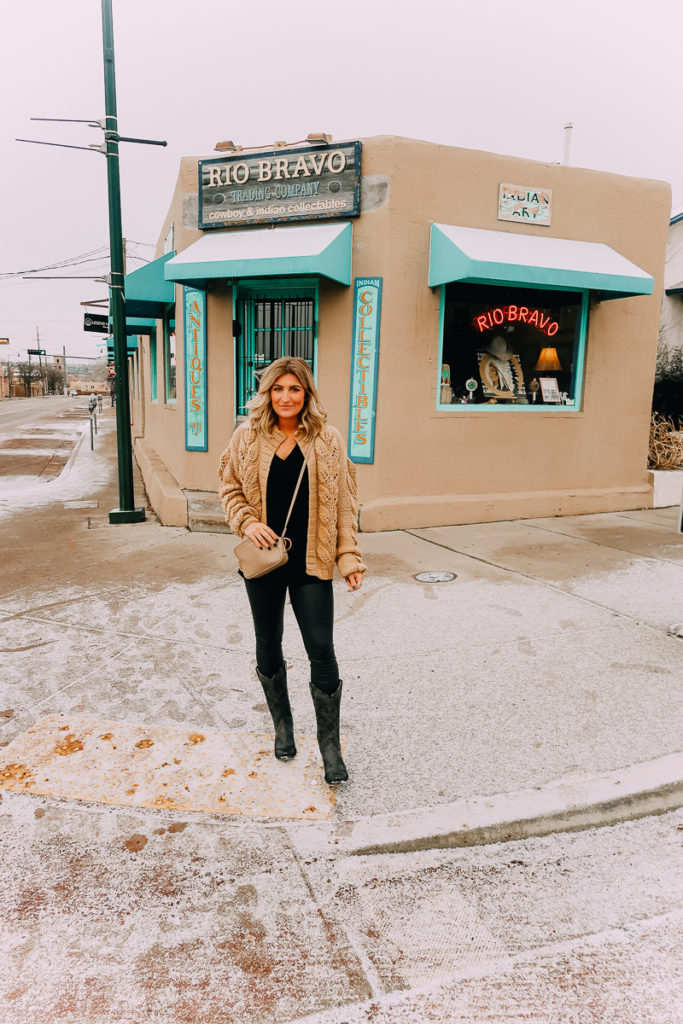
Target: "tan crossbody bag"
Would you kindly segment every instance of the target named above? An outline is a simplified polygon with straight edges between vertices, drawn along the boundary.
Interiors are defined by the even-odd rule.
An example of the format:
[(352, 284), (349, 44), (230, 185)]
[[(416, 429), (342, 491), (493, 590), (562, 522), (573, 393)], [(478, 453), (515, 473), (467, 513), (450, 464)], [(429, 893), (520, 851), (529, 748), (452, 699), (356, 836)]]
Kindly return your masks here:
[(299, 489), (313, 446), (311, 442), (296, 484), (283, 529), (282, 534), (271, 548), (260, 548), (248, 537), (235, 547), (234, 552), (243, 576), (247, 579), (253, 579), (261, 577), (286, 564), (288, 560), (288, 551), (291, 546), (291, 540), (285, 536), (289, 521)]

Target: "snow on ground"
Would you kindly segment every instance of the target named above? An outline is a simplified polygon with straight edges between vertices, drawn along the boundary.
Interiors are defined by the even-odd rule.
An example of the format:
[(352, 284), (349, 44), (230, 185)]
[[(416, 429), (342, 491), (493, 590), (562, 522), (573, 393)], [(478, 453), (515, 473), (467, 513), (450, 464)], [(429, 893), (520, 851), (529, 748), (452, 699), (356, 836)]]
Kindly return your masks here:
[[(70, 428), (71, 436), (76, 431), (79, 436), (71, 457), (59, 477), (48, 480), (25, 475), (7, 476), (0, 481), (0, 521), (11, 516), (49, 505), (53, 502), (79, 500), (93, 497), (110, 482), (115, 471), (115, 466), (105, 454), (98, 452), (98, 441), (102, 442), (104, 436), (115, 430), (115, 421), (99, 420), (99, 431), (94, 440), (94, 451), (89, 450), (89, 421)], [(54, 427), (54, 433), (63, 435), (66, 429), (63, 421), (41, 421), (41, 430)], [(44, 448), (39, 454), (45, 455)]]

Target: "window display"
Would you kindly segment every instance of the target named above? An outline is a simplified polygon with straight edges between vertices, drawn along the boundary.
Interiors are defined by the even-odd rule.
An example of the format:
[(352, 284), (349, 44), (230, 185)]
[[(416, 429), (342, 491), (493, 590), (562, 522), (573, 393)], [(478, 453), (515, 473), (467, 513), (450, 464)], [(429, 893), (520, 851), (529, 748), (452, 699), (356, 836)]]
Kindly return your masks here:
[(442, 326), (442, 348), (438, 404), (440, 408), (458, 406), (525, 406), (537, 408), (545, 406), (579, 408), (580, 385), (587, 312), (587, 293), (517, 287), (452, 283), (444, 286)]

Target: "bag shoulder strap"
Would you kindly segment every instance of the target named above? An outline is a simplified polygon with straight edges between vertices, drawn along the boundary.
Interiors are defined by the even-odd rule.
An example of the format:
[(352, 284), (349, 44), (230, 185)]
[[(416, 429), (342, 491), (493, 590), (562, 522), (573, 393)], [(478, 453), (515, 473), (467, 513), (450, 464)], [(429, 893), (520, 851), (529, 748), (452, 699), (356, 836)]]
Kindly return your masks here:
[(313, 448), (315, 438), (313, 439), (310, 445), (303, 464), (300, 471), (299, 475), (289, 508), (281, 536), (284, 539), (289, 521), (294, 507), (295, 502), (310, 455)]

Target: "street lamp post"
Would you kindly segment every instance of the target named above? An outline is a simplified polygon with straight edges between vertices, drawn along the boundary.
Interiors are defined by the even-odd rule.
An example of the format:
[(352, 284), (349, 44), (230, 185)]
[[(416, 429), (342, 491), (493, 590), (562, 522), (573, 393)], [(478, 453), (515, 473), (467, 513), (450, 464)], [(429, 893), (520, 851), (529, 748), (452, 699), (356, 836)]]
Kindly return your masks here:
[[(145, 521), (145, 509), (134, 505), (132, 454), (130, 427), (130, 404), (128, 384), (128, 360), (125, 316), (124, 267), (121, 216), (119, 161), (119, 142), (166, 146), (165, 141), (120, 136), (118, 129), (116, 98), (112, 4), (111, 0), (102, 0), (105, 102), (105, 119), (35, 118), (31, 120), (84, 123), (104, 130), (105, 143), (84, 146), (25, 139), (16, 140), (27, 143), (85, 150), (104, 154), (107, 160), (107, 167), (110, 245), (110, 275), (109, 279), (110, 309), (113, 326), (114, 356), (116, 379), (116, 404), (119, 494), (119, 508), (109, 512), (109, 523), (133, 523)], [(44, 277), (32, 274), (28, 279), (39, 280)]]
[(112, 318), (116, 383), (116, 409), (119, 489), (119, 508), (109, 512), (109, 523), (136, 523), (145, 520), (145, 509), (134, 505), (134, 497), (129, 395), (127, 341), (125, 322), (125, 304), (119, 163), (119, 140), (116, 97), (113, 22), (111, 0), (102, 0), (105, 103), (105, 135), (107, 166), (110, 245), (110, 309)]

